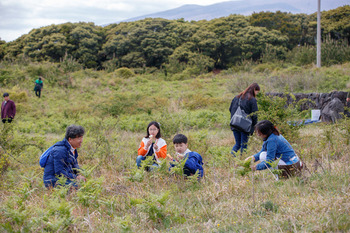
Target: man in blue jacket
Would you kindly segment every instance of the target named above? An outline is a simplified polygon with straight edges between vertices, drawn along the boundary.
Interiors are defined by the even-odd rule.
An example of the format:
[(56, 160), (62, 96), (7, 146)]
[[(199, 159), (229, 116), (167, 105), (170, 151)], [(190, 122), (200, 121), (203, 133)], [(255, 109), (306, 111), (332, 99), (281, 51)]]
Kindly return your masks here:
[(56, 143), (51, 150), (49, 155), (45, 166), (43, 178), (45, 186), (48, 188), (57, 186), (55, 185), (59, 177), (63, 176), (67, 178), (66, 185), (71, 185), (77, 187), (76, 181), (86, 180), (86, 178), (79, 174), (79, 167), (77, 159), (78, 155), (77, 148), (80, 148), (83, 141), (83, 136), (85, 132), (83, 126), (71, 125), (67, 127), (66, 132), (65, 138), (61, 141)]

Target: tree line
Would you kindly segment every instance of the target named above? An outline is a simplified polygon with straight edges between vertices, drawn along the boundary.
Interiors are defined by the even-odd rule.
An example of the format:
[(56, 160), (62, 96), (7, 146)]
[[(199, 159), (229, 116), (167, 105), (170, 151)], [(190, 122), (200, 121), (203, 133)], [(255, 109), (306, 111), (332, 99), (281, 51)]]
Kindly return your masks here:
[[(288, 53), (292, 53), (301, 46), (314, 46), (316, 41), (316, 31), (317, 25), (316, 14), (295, 14), (277, 11), (278, 12), (264, 12), (254, 13), (250, 16), (235, 15), (209, 20), (193, 21), (189, 22), (182, 19), (176, 20), (170, 20), (158, 18), (149, 18), (133, 22), (124, 22), (103, 27), (90, 23), (66, 23), (58, 25), (51, 25), (32, 30), (14, 41), (8, 43), (0, 40), (0, 60), (14, 60), (24, 57), (37, 61), (59, 62), (66, 57), (73, 59), (81, 64), (86, 68), (113, 70), (120, 67), (125, 67), (142, 70), (151, 67), (165, 70), (171, 73), (177, 73), (194, 66), (201, 71), (210, 71), (214, 69), (225, 69), (238, 64), (244, 60), (260, 61), (273, 53), (274, 59), (283, 60), (287, 59)], [(327, 38), (349, 47), (350, 37), (350, 4), (336, 9), (322, 12), (322, 35), (323, 41)]]

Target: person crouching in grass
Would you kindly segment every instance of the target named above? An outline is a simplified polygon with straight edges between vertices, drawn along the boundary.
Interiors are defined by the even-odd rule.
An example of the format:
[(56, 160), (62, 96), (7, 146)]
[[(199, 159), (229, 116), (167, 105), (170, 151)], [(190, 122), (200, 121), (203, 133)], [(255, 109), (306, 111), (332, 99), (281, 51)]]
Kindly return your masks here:
[[(168, 155), (169, 158), (174, 162), (181, 162), (185, 160), (186, 160), (183, 170), (184, 175), (189, 176), (195, 175), (198, 170), (199, 175), (198, 177), (199, 179), (203, 177), (204, 173), (202, 158), (200, 154), (196, 152), (192, 152), (192, 151), (188, 149), (188, 140), (186, 136), (182, 134), (178, 134), (173, 138), (173, 142), (176, 154), (175, 153), (174, 159), (172, 156)], [(175, 163), (171, 163), (171, 167), (170, 169), (175, 166), (176, 166)]]
[(290, 144), (280, 133), (273, 123), (267, 120), (264, 120), (257, 123), (255, 127), (256, 134), (263, 140), (262, 150), (253, 156), (250, 156), (245, 160), (252, 159), (253, 162), (257, 161), (261, 161), (256, 165), (250, 166), (253, 171), (257, 170), (261, 170), (268, 169), (272, 166), (269, 164), (279, 159), (278, 165), (278, 169), (282, 170), (281, 177), (286, 178), (300, 174), (302, 169), (303, 165), (299, 158)]
[(77, 148), (81, 147), (83, 141), (83, 137), (85, 132), (82, 126), (75, 125), (71, 125), (67, 127), (65, 137), (62, 141), (56, 143), (53, 147), (47, 160), (44, 170), (43, 180), (46, 188), (52, 188), (56, 186), (58, 181), (59, 177), (63, 176), (67, 179), (65, 185), (70, 185), (77, 189), (79, 181), (86, 181), (86, 178), (79, 173), (78, 156)]

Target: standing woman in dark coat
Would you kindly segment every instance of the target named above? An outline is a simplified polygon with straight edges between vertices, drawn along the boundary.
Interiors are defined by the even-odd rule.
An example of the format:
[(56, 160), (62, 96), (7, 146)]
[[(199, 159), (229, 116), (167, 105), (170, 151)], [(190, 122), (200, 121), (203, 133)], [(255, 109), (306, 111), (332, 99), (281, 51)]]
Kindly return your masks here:
[[(245, 113), (249, 115), (254, 112), (258, 111), (256, 96), (259, 93), (260, 89), (259, 85), (257, 83), (253, 83), (247, 88), (233, 99), (230, 106), (229, 110), (231, 114), (231, 119), (238, 107), (239, 101), (241, 99), (240, 103), (241, 109), (245, 111)], [(254, 130), (254, 127), (257, 122), (257, 116), (258, 115), (255, 114), (251, 115), (252, 123), (251, 132), (247, 133), (234, 128), (231, 125), (231, 129), (235, 138), (235, 143), (236, 143), (233, 147), (231, 153), (235, 155), (236, 152), (240, 149), (241, 149), (241, 153), (247, 148), (248, 138), (248, 136), (253, 134)]]

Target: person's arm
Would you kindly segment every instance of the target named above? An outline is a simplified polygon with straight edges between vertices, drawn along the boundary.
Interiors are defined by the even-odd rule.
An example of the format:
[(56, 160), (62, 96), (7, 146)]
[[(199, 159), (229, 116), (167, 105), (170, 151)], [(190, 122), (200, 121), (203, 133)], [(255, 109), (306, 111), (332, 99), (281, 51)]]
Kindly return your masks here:
[(231, 102), (231, 104), (229, 110), (231, 114), (231, 118), (233, 116), (237, 108), (238, 104), (236, 102), (236, 97), (234, 97)]
[(232, 104), (233, 106), (233, 101), (232, 99), (229, 109), (229, 110), (231, 114)]
[(143, 140), (142, 140), (139, 147), (138, 151), (138, 155), (145, 156), (147, 153), (149, 149), (146, 145), (145, 147), (145, 144)]
[(167, 146), (166, 144), (164, 145), (156, 150), (155, 149), (155, 153), (158, 158), (162, 158), (164, 159), (166, 158), (167, 150)]
[(57, 149), (59, 150), (52, 150), (52, 152), (51, 152), (54, 159), (54, 165), (55, 175), (64, 175), (66, 178), (70, 179), (74, 179), (78, 176), (71, 172), (73, 172), (74, 171), (69, 171), (70, 169), (68, 163), (67, 165), (65, 159), (66, 157), (68, 152), (65, 150), (61, 150)]
[(258, 111), (257, 100), (254, 98), (252, 98), (251, 101), (251, 113), (255, 113), (253, 114), (251, 116), (252, 122), (252, 126), (250, 134), (252, 135), (254, 133), (255, 125), (257, 124), (258, 118), (257, 114), (256, 113)]
[(267, 154), (266, 161), (262, 161), (258, 164), (256, 166), (256, 170), (263, 170), (269, 168), (267, 167), (272, 167), (266, 162), (273, 162), (275, 160), (277, 148), (277, 144), (275, 140), (271, 140), (267, 142)]
[(12, 102), (12, 116), (10, 117), (14, 118), (16, 113), (16, 106), (14, 102)]

